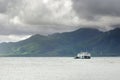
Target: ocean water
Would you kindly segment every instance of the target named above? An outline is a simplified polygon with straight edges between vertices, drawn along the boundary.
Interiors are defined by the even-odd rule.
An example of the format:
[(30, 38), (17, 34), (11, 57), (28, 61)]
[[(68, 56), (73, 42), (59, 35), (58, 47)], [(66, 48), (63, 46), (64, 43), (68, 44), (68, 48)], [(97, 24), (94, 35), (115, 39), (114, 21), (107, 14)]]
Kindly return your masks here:
[(120, 57), (115, 58), (115, 57), (104, 58), (106, 57), (99, 58), (85, 59), (75, 59), (71, 57), (61, 57), (63, 58), (57, 57), (21, 57), (1, 57), (0, 60), (0, 80), (120, 80)]

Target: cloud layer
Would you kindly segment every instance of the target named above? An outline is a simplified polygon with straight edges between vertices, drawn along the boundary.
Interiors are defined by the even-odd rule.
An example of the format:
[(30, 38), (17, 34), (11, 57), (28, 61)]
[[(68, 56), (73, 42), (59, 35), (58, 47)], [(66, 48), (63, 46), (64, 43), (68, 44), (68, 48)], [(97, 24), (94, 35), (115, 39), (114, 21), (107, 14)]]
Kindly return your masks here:
[[(41, 34), (43, 35), (50, 34), (58, 32), (63, 32), (75, 30), (79, 28), (86, 27), (96, 28), (100, 30), (104, 31), (112, 29), (116, 27), (119, 27), (120, 23), (120, 9), (119, 11), (120, 5), (120, 0), (0, 0), (0, 35), (3, 36), (12, 36), (16, 35), (20, 36), (20, 35), (24, 36), (28, 36), (34, 34)], [(0, 38), (1, 40), (3, 39), (1, 38)]]

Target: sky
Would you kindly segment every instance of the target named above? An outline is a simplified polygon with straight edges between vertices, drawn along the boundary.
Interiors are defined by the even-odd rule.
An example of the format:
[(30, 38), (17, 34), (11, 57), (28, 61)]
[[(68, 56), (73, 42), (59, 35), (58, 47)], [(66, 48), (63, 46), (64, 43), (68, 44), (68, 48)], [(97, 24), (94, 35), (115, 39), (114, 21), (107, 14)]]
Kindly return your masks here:
[(56, 33), (68, 32), (73, 31), (80, 28), (86, 28), (84, 27), (90, 28), (94, 28), (98, 29), (102, 31), (107, 31), (115, 28), (120, 26), (120, 0), (0, 0), (0, 42), (14, 42), (25, 39), (35, 34), (47, 35), (51, 34)]

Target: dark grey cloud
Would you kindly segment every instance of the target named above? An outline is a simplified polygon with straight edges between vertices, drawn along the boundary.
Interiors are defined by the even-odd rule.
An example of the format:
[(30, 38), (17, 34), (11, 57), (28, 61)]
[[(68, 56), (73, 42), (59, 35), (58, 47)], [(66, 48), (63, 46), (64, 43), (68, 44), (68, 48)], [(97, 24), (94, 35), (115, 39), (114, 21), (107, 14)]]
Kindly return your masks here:
[(98, 19), (103, 16), (115, 16), (120, 17), (120, 7), (119, 3), (120, 5), (120, 0), (72, 0), (73, 2), (73, 7), (74, 9), (80, 17), (82, 17), (92, 20), (90, 19), (95, 19), (96, 21), (96, 17)]

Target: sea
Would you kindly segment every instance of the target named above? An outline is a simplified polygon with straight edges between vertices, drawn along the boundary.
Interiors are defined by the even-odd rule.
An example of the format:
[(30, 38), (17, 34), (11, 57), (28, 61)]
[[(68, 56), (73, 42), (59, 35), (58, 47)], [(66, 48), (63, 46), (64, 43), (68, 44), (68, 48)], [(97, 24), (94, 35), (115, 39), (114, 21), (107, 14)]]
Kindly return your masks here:
[(94, 57), (90, 59), (75, 59), (72, 57), (0, 57), (0, 80), (120, 80), (120, 57)]

